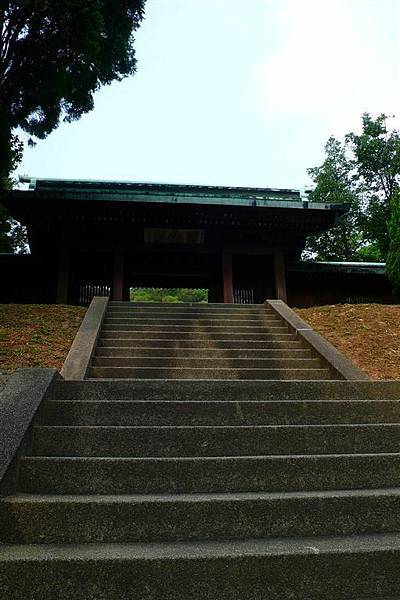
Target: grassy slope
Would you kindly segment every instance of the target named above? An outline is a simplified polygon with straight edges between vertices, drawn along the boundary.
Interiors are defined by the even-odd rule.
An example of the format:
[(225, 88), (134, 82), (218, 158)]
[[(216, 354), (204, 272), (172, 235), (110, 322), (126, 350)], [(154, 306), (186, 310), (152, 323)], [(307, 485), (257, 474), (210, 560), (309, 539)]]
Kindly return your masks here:
[(5, 370), (32, 367), (52, 367), (60, 369), (62, 365), (86, 310), (81, 307), (54, 305), (26, 305), (0, 304), (0, 369)]
[(316, 307), (304, 309), (295, 309), (298, 314), (364, 371), (373, 379), (400, 379), (400, 306), (393, 305), (365, 304), (363, 305), (339, 305)]

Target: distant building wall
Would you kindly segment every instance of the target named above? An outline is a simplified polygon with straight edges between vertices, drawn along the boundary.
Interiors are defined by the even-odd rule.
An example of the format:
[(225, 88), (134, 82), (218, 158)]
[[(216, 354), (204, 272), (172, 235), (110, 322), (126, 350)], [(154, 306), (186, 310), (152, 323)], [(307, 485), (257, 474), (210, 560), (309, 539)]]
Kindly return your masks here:
[[(288, 305), (298, 307), (344, 303), (397, 303), (392, 293), (390, 284), (385, 275), (384, 265), (375, 265), (340, 263), (308, 263), (299, 261), (287, 263), (286, 268), (288, 299)], [(0, 296), (0, 303), (56, 303), (58, 269), (57, 256), (9, 255), (0, 255), (0, 271), (1, 275)], [(111, 256), (104, 254), (99, 262), (90, 256), (85, 260), (83, 256), (74, 257), (73, 264), (77, 267), (72, 269), (68, 302), (72, 304), (88, 304), (93, 295), (110, 295), (112, 288), (112, 271)], [(234, 301), (246, 303), (262, 302), (268, 297), (274, 297), (273, 269), (266, 257), (234, 257)], [(159, 287), (174, 287), (174, 281), (155, 277), (148, 281), (129, 280), (129, 285), (147, 285)], [(180, 278), (175, 287), (207, 287), (207, 281), (190, 278), (185, 281)], [(210, 301), (222, 301), (218, 295)], [(210, 278), (209, 285), (214, 282)]]
[(391, 285), (385, 274), (385, 265), (361, 263), (309, 263), (300, 261), (287, 264), (288, 303), (292, 306), (299, 307), (345, 303), (398, 303), (393, 295)]

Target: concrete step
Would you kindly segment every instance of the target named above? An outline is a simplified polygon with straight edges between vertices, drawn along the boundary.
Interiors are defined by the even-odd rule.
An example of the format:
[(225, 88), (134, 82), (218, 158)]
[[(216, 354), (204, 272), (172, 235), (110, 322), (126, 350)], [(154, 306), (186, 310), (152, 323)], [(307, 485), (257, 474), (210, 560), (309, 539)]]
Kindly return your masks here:
[(266, 327), (281, 327), (285, 325), (281, 319), (269, 317), (269, 318), (231, 320), (226, 317), (212, 319), (204, 318), (189, 318), (183, 319), (178, 316), (173, 318), (161, 317), (149, 318), (151, 317), (137, 317), (133, 316), (127, 317), (117, 317), (106, 315), (104, 321), (104, 325), (127, 325), (132, 326), (136, 325), (151, 326), (166, 326), (181, 327), (185, 329), (189, 328), (222, 327), (225, 329), (232, 328), (233, 332), (242, 327), (244, 331), (248, 328), (253, 328), (258, 329)]
[(232, 312), (245, 311), (250, 311), (271, 310), (270, 306), (264, 303), (260, 304), (251, 304), (207, 303), (183, 303), (131, 302), (126, 302), (110, 301), (108, 304), (108, 309), (118, 308), (141, 309), (156, 309), (160, 308), (168, 310), (174, 310), (172, 309), (183, 310), (189, 309), (192, 310), (206, 310), (211, 309), (219, 312), (219, 310)]
[(87, 400), (77, 400), (47, 401), (42, 418), (43, 425), (121, 425), (130, 426), (205, 425), (211, 426), (226, 425), (298, 425), (353, 424), (400, 423), (400, 401), (358, 401), (354, 400), (342, 401), (320, 401), (316, 400), (304, 401), (220, 401), (145, 401), (117, 401), (110, 399), (93, 399), (89, 396)]
[(159, 458), (41, 457), (25, 457), (20, 460), (18, 491), (26, 493), (43, 494), (146, 494), (236, 492), (286, 492), (299, 491), (390, 488), (399, 486), (400, 454), (380, 454), (262, 456), (254, 457)]
[(248, 335), (272, 333), (288, 333), (288, 327), (282, 325), (278, 322), (276, 325), (262, 326), (247, 326), (215, 325), (199, 325), (195, 324), (191, 325), (162, 325), (158, 324), (150, 325), (140, 324), (140, 321), (132, 324), (122, 322), (110, 324), (107, 320), (102, 327), (102, 331), (112, 331), (116, 332), (123, 331), (152, 332), (159, 332), (189, 334), (203, 333), (204, 334), (243, 334)]
[(105, 598), (109, 600), (180, 599), (203, 600), (279, 600), (291, 598), (298, 600), (315, 600), (328, 599), (386, 600), (398, 598), (398, 568), (400, 560), (400, 533), (373, 535), (293, 538), (233, 541), (173, 542), (166, 543), (46, 545), (4, 545), (0, 551), (1, 570), (0, 583), (4, 598), (16, 600), (71, 600), (97, 600)]
[(124, 332), (124, 337), (119, 337), (120, 332), (116, 333), (101, 333), (101, 337), (99, 338), (97, 348), (108, 347), (152, 348), (156, 345), (161, 348), (184, 349), (197, 349), (202, 348), (206, 350), (216, 350), (220, 351), (241, 349), (257, 350), (303, 348), (302, 342), (293, 335), (287, 334), (275, 336), (265, 336), (264, 339), (248, 340), (238, 336), (237, 339), (219, 339), (202, 336), (179, 337), (162, 334), (164, 337), (159, 338), (143, 337), (138, 337), (133, 334), (128, 332)]
[(0, 542), (8, 544), (66, 544), (151, 542), (215, 540), (307, 536), (354, 535), (400, 531), (400, 488), (377, 490), (351, 490), (327, 492), (279, 493), (252, 493), (169, 495), (57, 496), (49, 495), (15, 495), (0, 499)]
[(66, 456), (133, 457), (193, 457), (289, 455), (400, 453), (400, 424), (382, 424), (360, 425), (349, 425), (209, 426), (152, 426), (148, 427), (110, 426), (65, 426), (36, 426), (34, 430), (32, 454), (38, 456)]
[(97, 367), (95, 366), (88, 369), (88, 378), (115, 379), (121, 378), (128, 379), (197, 379), (208, 380), (223, 379), (246, 380), (252, 379), (265, 380), (325, 380), (330, 379), (330, 370), (322, 368), (211, 368), (198, 368), (150, 367)]
[(137, 318), (141, 317), (146, 318), (167, 318), (171, 319), (176, 318), (187, 320), (196, 319), (227, 319), (231, 321), (252, 320), (261, 321), (265, 319), (279, 319), (276, 312), (270, 309), (265, 309), (253, 311), (242, 311), (237, 312), (220, 310), (216, 311), (211, 309), (205, 310), (200, 310), (188, 308), (176, 307), (178, 308), (165, 309), (161, 308), (155, 309), (127, 309), (111, 308), (106, 311), (107, 317)]
[(351, 382), (345, 381), (265, 381), (215, 380), (211, 381), (195, 380), (163, 380), (124, 380), (106, 381), (86, 380), (84, 381), (57, 381), (51, 388), (48, 399), (92, 401), (169, 401), (200, 402), (221, 400), (237, 402), (260, 401), (275, 401), (291, 403), (301, 401), (306, 402), (327, 401), (326, 410), (329, 415), (329, 403), (333, 401), (344, 402), (350, 400), (363, 402), (372, 400), (383, 403), (381, 421), (386, 420), (384, 401), (392, 400), (398, 402), (400, 398), (400, 387), (397, 381), (378, 382), (370, 381)]
[(274, 330), (263, 331), (256, 333), (233, 333), (229, 331), (201, 331), (185, 331), (179, 330), (173, 331), (169, 331), (130, 329), (115, 330), (112, 328), (107, 327), (102, 329), (100, 335), (101, 339), (124, 339), (165, 340), (170, 340), (177, 341), (182, 340), (191, 342), (191, 346), (196, 346), (200, 342), (209, 342), (219, 343), (236, 341), (241, 343), (246, 342), (261, 341), (265, 344), (275, 341), (297, 341), (296, 336), (288, 331), (282, 332)]
[(312, 358), (311, 350), (294, 347), (293, 349), (273, 349), (268, 348), (254, 349), (232, 349), (194, 348), (177, 348), (173, 346), (167, 347), (148, 347), (150, 348), (136, 347), (101, 346), (96, 348), (96, 357), (106, 357), (108, 358), (115, 357), (148, 358), (155, 359), (163, 358), (167, 359), (174, 358), (179, 359), (183, 358), (192, 359), (224, 359), (228, 360), (237, 359), (291, 359), (295, 358), (302, 359), (308, 359)]
[(202, 358), (198, 357), (188, 358), (178, 358), (173, 356), (167, 357), (125, 357), (121, 356), (107, 357), (95, 356), (92, 362), (92, 366), (97, 367), (128, 367), (135, 368), (139, 367), (166, 368), (180, 369), (183, 368), (210, 368), (214, 369), (225, 368), (235, 369), (252, 368), (263, 369), (267, 368), (290, 369), (320, 368), (320, 362), (318, 359), (304, 358), (235, 358), (228, 357), (214, 358)]

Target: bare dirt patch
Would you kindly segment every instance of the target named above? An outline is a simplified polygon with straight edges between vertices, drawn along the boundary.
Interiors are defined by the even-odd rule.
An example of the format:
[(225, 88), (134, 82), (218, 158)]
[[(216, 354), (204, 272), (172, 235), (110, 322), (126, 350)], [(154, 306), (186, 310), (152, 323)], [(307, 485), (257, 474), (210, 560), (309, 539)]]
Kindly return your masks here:
[(347, 305), (333, 305), (300, 309), (296, 309), (297, 313), (359, 367), (373, 379), (400, 379), (400, 306), (395, 305), (365, 304)]
[(41, 367), (61, 369), (62, 365), (85, 313), (86, 309), (81, 307), (57, 305), (34, 305), (0, 304), (0, 370), (13, 370), (19, 368)]

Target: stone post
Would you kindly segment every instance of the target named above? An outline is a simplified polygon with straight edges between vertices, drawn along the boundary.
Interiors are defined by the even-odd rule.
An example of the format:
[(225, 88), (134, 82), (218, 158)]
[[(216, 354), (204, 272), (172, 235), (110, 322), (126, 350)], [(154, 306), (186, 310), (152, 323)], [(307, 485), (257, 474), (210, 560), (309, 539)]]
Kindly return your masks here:
[(283, 301), (283, 302), (287, 303), (286, 273), (285, 270), (285, 259), (283, 251), (281, 248), (275, 248), (273, 252), (274, 266), (275, 293), (276, 298)]
[(222, 261), (223, 283), (223, 299), (224, 303), (233, 303), (233, 283), (232, 260), (232, 255), (223, 253), (222, 257)]
[(123, 301), (124, 297), (124, 251), (122, 246), (118, 245), (115, 249), (114, 254), (114, 269), (113, 280), (112, 301)]

